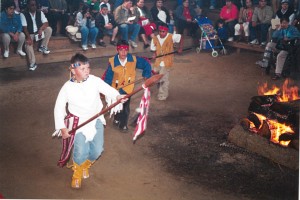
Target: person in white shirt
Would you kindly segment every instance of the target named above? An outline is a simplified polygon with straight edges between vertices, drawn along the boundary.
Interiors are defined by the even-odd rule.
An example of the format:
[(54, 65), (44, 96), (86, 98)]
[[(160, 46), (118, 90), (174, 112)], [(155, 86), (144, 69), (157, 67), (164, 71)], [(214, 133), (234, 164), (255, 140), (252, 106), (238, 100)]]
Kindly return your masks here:
[(33, 42), (41, 40), (41, 45), (38, 50), (44, 54), (49, 54), (50, 52), (48, 48), (48, 44), (52, 34), (52, 28), (48, 25), (48, 21), (43, 12), (37, 10), (37, 4), (36, 0), (30, 0), (27, 5), (29, 10), (25, 12), (20, 14), (24, 33), (25, 33), (26, 39), (26, 43), (25, 47), (27, 55), (28, 55), (29, 63), (29, 70), (34, 71), (37, 67), (35, 55), (33, 47)]
[(111, 6), (109, 2), (109, 0), (102, 0), (99, 6), (99, 9), (101, 9), (101, 6), (105, 4), (107, 6), (108, 12), (109, 13), (111, 13)]
[[(81, 187), (81, 179), (89, 177), (89, 169), (91, 166), (99, 157), (103, 151), (104, 139), (104, 126), (106, 123), (104, 116), (101, 115), (75, 131), (70, 133), (69, 131), (101, 112), (103, 105), (99, 93), (103, 94), (106, 98), (108, 106), (116, 102), (120, 99), (122, 103), (126, 101), (125, 95), (120, 95), (118, 91), (106, 83), (100, 78), (90, 74), (90, 65), (87, 57), (82, 54), (78, 53), (71, 58), (71, 64), (70, 68), (71, 74), (71, 79), (66, 82), (61, 89), (57, 97), (54, 110), (55, 130), (61, 132), (61, 135), (64, 140), (72, 138), (74, 139), (73, 159), (73, 166), (72, 168), (74, 172), (72, 178), (71, 187), (78, 189)], [(122, 104), (118, 104), (115, 108), (116, 112), (122, 109)]]

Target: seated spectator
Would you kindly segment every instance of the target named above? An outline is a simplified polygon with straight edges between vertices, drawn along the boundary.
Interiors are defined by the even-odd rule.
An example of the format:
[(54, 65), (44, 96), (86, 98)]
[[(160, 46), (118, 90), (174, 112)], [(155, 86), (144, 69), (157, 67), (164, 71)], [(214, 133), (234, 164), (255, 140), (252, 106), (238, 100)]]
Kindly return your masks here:
[(282, 0), (281, 3), (281, 8), (277, 10), (278, 11), (274, 14), (276, 14), (275, 19), (280, 19), (284, 17), (287, 18), (289, 18), (290, 22), (290, 26), (293, 22), (295, 17), (294, 10), (290, 5), (289, 7), (289, 1), (287, 0)]
[(29, 62), (29, 70), (34, 71), (37, 67), (34, 50), (33, 47), (33, 41), (40, 41), (41, 39), (41, 44), (38, 50), (44, 54), (49, 54), (50, 52), (48, 49), (48, 45), (52, 32), (52, 31), (51, 27), (49, 27), (47, 19), (44, 14), (43, 12), (37, 10), (37, 4), (36, 0), (29, 0), (27, 5), (28, 9), (23, 13), (21, 13), (21, 19), (24, 32), (26, 36), (26, 43), (25, 47)]
[(246, 0), (246, 7), (242, 7), (240, 10), (239, 15), (238, 24), (235, 25), (235, 39), (239, 41), (241, 40), (241, 34), (244, 33), (246, 42), (249, 42), (249, 34), (250, 36), (249, 29), (249, 25), (252, 21), (252, 19), (254, 8), (252, 4), (252, 0)]
[(183, 5), (178, 6), (176, 9), (174, 14), (175, 14), (177, 25), (176, 29), (178, 33), (179, 34), (183, 35), (184, 29), (188, 27), (189, 31), (188, 35), (195, 37), (199, 26), (196, 20), (196, 14), (195, 10), (191, 7), (189, 5), (189, 0), (183, 0)]
[(79, 29), (81, 33), (81, 40), (82, 48), (84, 51), (88, 50), (88, 43), (94, 50), (96, 47), (96, 40), (98, 33), (98, 29), (95, 25), (95, 20), (89, 11), (89, 6), (90, 5), (84, 4), (82, 8), (82, 10), (77, 13), (76, 18), (75, 26), (79, 27)]
[(110, 2), (109, 4), (109, 0), (101, 0), (101, 2), (99, 6), (100, 6), (100, 9), (102, 5), (105, 4), (107, 6), (108, 12), (109, 13), (111, 13), (112, 12)]
[(114, 46), (116, 46), (116, 41), (115, 41), (117, 33), (118, 33), (118, 27), (114, 19), (113, 15), (108, 13), (108, 8), (106, 4), (102, 4), (100, 10), (100, 11), (97, 15), (95, 20), (96, 26), (99, 30), (98, 34), (99, 38), (99, 45), (105, 47), (107, 46), (103, 40), (104, 35), (106, 34), (111, 36), (110, 44)]
[(87, 3), (90, 7), (90, 11), (91, 15), (93, 12), (94, 16), (96, 16), (97, 12), (98, 14), (100, 9), (100, 4), (99, 0), (87, 0)]
[(272, 79), (276, 80), (281, 78), (281, 74), (283, 69), (286, 58), (287, 58), (288, 52), (284, 45), (286, 45), (291, 41), (296, 39), (300, 39), (300, 33), (294, 26), (290, 25), (289, 24), (289, 18), (284, 18), (283, 16), (280, 21), (281, 23), (277, 30), (273, 33), (272, 38), (272, 42), (269, 42), (266, 47), (265, 50), (264, 56), (262, 61), (258, 61), (256, 64), (260, 65), (261, 67), (266, 68), (269, 66), (269, 60), (273, 51), (278, 52), (279, 52), (277, 56), (275, 74), (272, 78)]
[[(124, 3), (115, 9), (114, 14), (115, 20), (118, 24), (122, 39), (122, 40), (126, 40), (133, 48), (137, 47), (136, 39), (140, 30), (140, 26), (137, 22), (136, 16), (134, 12), (134, 8), (132, 6), (132, 0), (124, 0)], [(128, 40), (129, 36), (129, 33), (131, 33), (130, 39)], [(133, 19), (129, 18), (131, 17), (136, 17)]]
[(148, 48), (150, 46), (148, 41), (148, 37), (154, 38), (154, 30), (156, 30), (156, 26), (155, 23), (152, 22), (152, 17), (150, 12), (144, 4), (144, 0), (138, 0), (136, 5), (134, 8), (137, 15), (138, 23), (141, 26), (139, 34), (140, 34), (143, 40), (144, 44), (144, 49)]
[(238, 21), (237, 22), (238, 16), (238, 9), (236, 5), (231, 1), (233, 0), (226, 0), (226, 5), (221, 9), (220, 16), (221, 19), (224, 20), (226, 28), (228, 32), (228, 41), (233, 41), (234, 33), (234, 28)]
[(168, 26), (169, 33), (173, 33), (173, 30), (174, 24), (171, 24), (170, 21), (170, 15), (168, 10), (163, 5), (163, 0), (155, 0), (154, 5), (151, 9), (150, 11), (152, 16), (153, 20), (157, 27), (162, 24), (167, 24)]
[(24, 12), (27, 7), (27, 0), (14, 0), (16, 7), (15, 11), (20, 12)]
[(72, 15), (76, 14), (75, 15), (78, 13), (74, 13), (80, 10), (80, 8), (81, 4), (85, 3), (81, 0), (66, 0), (67, 5), (68, 9), (68, 12)]
[[(225, 23), (222, 19), (219, 19), (216, 24), (216, 27), (218, 38), (222, 41), (223, 45), (228, 39), (228, 32), (226, 28)], [(219, 43), (218, 45), (220, 45)]]
[[(216, 0), (210, 0), (210, 4), (209, 9), (213, 10), (214, 9), (217, 7), (217, 3)], [(199, 5), (199, 8), (203, 9), (204, 5), (203, 1), (204, 3), (204, 0), (197, 0), (196, 3), (198, 7)]]
[[(273, 15), (273, 11), (271, 7), (267, 5), (266, 4), (266, 0), (259, 0), (259, 6), (257, 7), (255, 7), (252, 19), (252, 24), (251, 22), (249, 27), (250, 33), (250, 44), (259, 44), (260, 41), (261, 43), (261, 45), (264, 46), (266, 45), (268, 30), (271, 24), (271, 20)], [(257, 32), (259, 32), (260, 36), (260, 37), (258, 40)]]
[(61, 21), (60, 34), (65, 35), (65, 27), (67, 26), (69, 19), (69, 15), (66, 13), (67, 9), (67, 4), (65, 0), (49, 0), (51, 8), (50, 7), (51, 14), (51, 18), (48, 19), (50, 25), (53, 31), (51, 36), (55, 36), (57, 32), (57, 27), (58, 21)]
[(47, 19), (47, 21), (50, 17), (51, 18), (49, 10), (50, 10), (50, 4), (49, 0), (37, 0), (37, 9), (43, 12), (45, 16)]
[(0, 32), (2, 41), (4, 48), (4, 58), (8, 58), (9, 56), (9, 47), (11, 40), (18, 43), (17, 52), (20, 56), (26, 56), (26, 53), (22, 50), (25, 39), (25, 35), (22, 31), (22, 25), (20, 17), (20, 15), (15, 13), (15, 4), (13, 1), (9, 1), (4, 4), (4, 9), (1, 13), (0, 22)]
[(281, 18), (285, 17), (289, 18), (290, 22), (290, 24), (292, 24), (294, 20), (295, 16), (294, 11), (289, 5), (289, 1), (287, 0), (281, 0), (281, 8), (277, 10), (277, 12), (275, 14), (275, 19), (272, 19), (271, 21), (271, 25), (273, 26), (270, 26), (268, 36), (269, 42), (271, 39), (271, 37), (273, 33), (276, 28), (276, 27), (280, 26), (280, 22), (279, 22)]

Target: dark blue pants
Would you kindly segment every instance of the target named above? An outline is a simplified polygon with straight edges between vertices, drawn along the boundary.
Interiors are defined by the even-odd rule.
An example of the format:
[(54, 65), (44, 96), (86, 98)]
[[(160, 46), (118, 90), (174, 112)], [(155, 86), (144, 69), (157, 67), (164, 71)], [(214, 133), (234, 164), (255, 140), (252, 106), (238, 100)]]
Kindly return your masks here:
[[(250, 36), (250, 41), (255, 40), (253, 39), (258, 39), (259, 41), (260, 42), (266, 42), (267, 40), (268, 30), (270, 26), (270, 24), (257, 24), (257, 26), (255, 27), (252, 26), (252, 23), (249, 24)], [(258, 32), (260, 37), (258, 38)]]

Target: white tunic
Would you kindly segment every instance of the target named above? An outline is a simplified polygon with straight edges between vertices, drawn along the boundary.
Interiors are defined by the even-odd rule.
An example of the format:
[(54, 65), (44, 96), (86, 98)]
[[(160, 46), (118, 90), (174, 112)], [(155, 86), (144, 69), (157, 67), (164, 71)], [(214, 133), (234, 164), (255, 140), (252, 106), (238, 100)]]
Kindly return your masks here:
[[(79, 83), (68, 81), (64, 84), (59, 93), (56, 102), (54, 110), (55, 129), (59, 130), (66, 127), (64, 121), (65, 116), (66, 118), (66, 104), (68, 103), (68, 111), (74, 115), (79, 117), (79, 125), (81, 124), (98, 113), (102, 110), (103, 106), (102, 102), (100, 98), (100, 93), (104, 94), (108, 98), (112, 99), (112, 103), (117, 102), (116, 98), (119, 94), (118, 91), (107, 84), (101, 79), (93, 75), (89, 75), (89, 77), (85, 82)], [(91, 122), (76, 131), (77, 132), (82, 132), (85, 136), (87, 141), (91, 141), (97, 132), (95, 127), (96, 123), (96, 119)], [(97, 117), (103, 122), (101, 123), (106, 124), (105, 120), (103, 115)]]

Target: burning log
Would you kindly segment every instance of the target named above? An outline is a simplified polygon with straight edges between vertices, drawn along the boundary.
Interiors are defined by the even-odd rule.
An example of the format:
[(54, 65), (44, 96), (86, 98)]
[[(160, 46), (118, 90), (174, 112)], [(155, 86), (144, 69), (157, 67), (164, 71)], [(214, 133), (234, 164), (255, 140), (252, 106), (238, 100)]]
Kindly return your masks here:
[(271, 134), (268, 123), (267, 124), (266, 120), (264, 120), (262, 125), (260, 129), (258, 130), (258, 134), (265, 138), (269, 139), (271, 138)]
[[(257, 113), (265, 116), (265, 117), (269, 119), (278, 121), (279, 123), (283, 123), (287, 125), (287, 126), (291, 126), (292, 128), (295, 132), (299, 132), (299, 115), (300, 99), (288, 102), (277, 102), (277, 98), (276, 95), (267, 95), (265, 96), (258, 96), (252, 97), (248, 110), (250, 114), (255, 113)], [(252, 116), (251, 117), (250, 121), (252, 121), (255, 125), (257, 128), (258, 123), (256, 119)], [(251, 120), (253, 119), (254, 121)]]
[(245, 118), (240, 121), (240, 125), (242, 126), (244, 130), (249, 130), (250, 128), (251, 121), (247, 118)]

